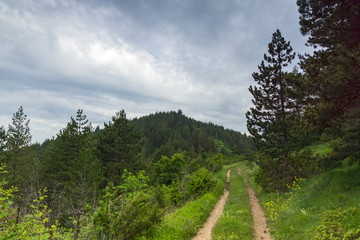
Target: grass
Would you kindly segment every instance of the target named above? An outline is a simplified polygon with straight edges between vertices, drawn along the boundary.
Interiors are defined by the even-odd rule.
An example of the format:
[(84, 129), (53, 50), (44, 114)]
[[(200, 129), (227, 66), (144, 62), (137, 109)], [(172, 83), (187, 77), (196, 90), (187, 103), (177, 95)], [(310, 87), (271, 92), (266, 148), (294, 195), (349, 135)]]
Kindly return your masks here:
[(332, 152), (332, 150), (330, 142), (324, 142), (326, 143), (321, 143), (312, 145), (308, 147), (314, 154), (321, 155), (325, 155)]
[(216, 240), (239, 239), (247, 240), (247, 239), (251, 240), (253, 237), (252, 217), (249, 202), (248, 196), (245, 183), (243, 179), (237, 172), (238, 166), (241, 164), (237, 164), (231, 169), (230, 184), (230, 189), (228, 199), (226, 204), (222, 215), (218, 221), (212, 232), (212, 239)]
[(203, 225), (206, 221), (209, 215), (216, 203), (219, 199), (223, 193), (224, 188), (226, 183), (226, 172), (234, 165), (229, 165), (231, 166), (226, 166), (218, 173), (214, 177), (217, 183), (214, 189), (213, 189), (208, 193), (196, 200), (189, 202), (183, 207), (166, 216), (164, 220), (151, 234), (150, 239), (173, 240), (191, 239)]
[[(258, 196), (263, 205), (270, 202), (285, 206), (279, 213), (278, 219), (272, 222), (270, 217), (272, 209), (264, 208), (269, 221), (272, 235), (275, 239), (291, 239), (295, 240), (306, 239), (343, 239), (342, 237), (336, 238), (330, 238), (327, 234), (332, 231), (345, 233), (351, 230), (360, 231), (359, 225), (360, 219), (360, 166), (353, 166), (334, 169), (312, 177), (308, 179), (303, 179), (298, 183), (299, 187), (294, 187), (290, 193), (277, 193), (266, 194), (254, 183), (254, 179), (256, 166), (246, 163), (242, 163), (241, 166), (243, 173), (250, 183), (257, 191)], [(336, 220), (335, 223), (342, 227), (332, 228), (325, 216), (329, 215), (337, 217), (340, 219), (345, 219), (343, 216), (347, 216), (345, 220), (340, 221)], [(316, 153), (327, 154), (329, 146), (325, 144), (314, 147)], [(346, 212), (355, 207), (356, 210), (347, 215)], [(319, 233), (320, 229), (325, 229), (320, 236)], [(350, 239), (360, 239), (360, 238), (347, 238)]]

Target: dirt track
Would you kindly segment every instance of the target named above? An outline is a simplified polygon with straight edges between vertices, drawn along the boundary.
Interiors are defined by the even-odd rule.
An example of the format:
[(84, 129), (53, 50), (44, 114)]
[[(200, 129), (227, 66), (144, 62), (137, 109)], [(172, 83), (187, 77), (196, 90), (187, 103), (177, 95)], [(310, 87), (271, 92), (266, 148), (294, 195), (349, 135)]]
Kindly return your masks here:
[[(258, 202), (260, 201), (256, 198), (256, 197), (254, 192), (250, 186), (246, 181), (244, 178), (249, 197), (250, 205), (253, 217), (254, 236), (253, 240), (272, 240), (269, 230), (266, 226), (266, 219), (263, 211)], [(242, 175), (240, 169), (238, 169), (238, 174)]]
[[(250, 205), (253, 217), (254, 236), (253, 240), (272, 240), (269, 230), (266, 226), (266, 219), (264, 213), (259, 204), (254, 192), (248, 183), (244, 179), (249, 197)], [(211, 234), (212, 230), (216, 223), (218, 219), (221, 215), (225, 204), (229, 194), (228, 188), (230, 183), (230, 169), (227, 173), (227, 186), (224, 190), (224, 193), (220, 199), (215, 206), (203, 228), (201, 228), (197, 234), (192, 240), (211, 240)], [(242, 176), (240, 169), (238, 169), (238, 174)]]
[[(221, 215), (225, 204), (229, 194), (229, 193), (227, 186), (224, 190), (224, 193), (220, 199), (216, 204), (208, 219), (203, 228), (201, 228), (197, 234), (193, 239), (194, 240), (210, 240), (211, 238), (211, 234), (212, 230), (216, 223), (218, 219)], [(229, 185), (230, 181), (230, 169), (227, 173), (227, 185)]]

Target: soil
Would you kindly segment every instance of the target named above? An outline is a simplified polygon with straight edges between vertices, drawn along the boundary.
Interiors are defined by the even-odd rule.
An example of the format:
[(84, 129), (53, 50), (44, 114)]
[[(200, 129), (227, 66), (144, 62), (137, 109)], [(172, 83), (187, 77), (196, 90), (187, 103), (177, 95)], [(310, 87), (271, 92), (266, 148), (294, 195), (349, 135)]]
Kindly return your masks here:
[(227, 200), (229, 194), (229, 190), (228, 187), (230, 183), (230, 169), (227, 173), (227, 187), (224, 189), (224, 193), (220, 199), (216, 204), (207, 221), (203, 227), (204, 228), (201, 228), (197, 234), (193, 239), (194, 240), (210, 240), (211, 238), (211, 234), (212, 230), (223, 211), (224, 206)]
[[(272, 240), (271, 236), (269, 232), (269, 228), (266, 227), (266, 219), (263, 211), (259, 204), (259, 200), (256, 197), (254, 192), (246, 180), (244, 179), (248, 193), (250, 202), (250, 205), (253, 217), (254, 235), (254, 240)], [(240, 169), (238, 169), (238, 174), (242, 175)]]

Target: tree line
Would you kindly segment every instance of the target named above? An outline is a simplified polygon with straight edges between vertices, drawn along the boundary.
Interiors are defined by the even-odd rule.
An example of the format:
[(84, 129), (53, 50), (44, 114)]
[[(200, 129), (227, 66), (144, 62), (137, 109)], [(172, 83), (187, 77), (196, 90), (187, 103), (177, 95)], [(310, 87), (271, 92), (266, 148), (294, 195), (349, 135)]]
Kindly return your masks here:
[[(94, 127), (81, 109), (70, 120), (52, 139), (47, 139), (41, 144), (31, 144), (30, 121), (21, 106), (13, 115), (12, 122), (6, 131), (4, 127), (0, 127), (0, 156), (2, 165), (0, 171), (1, 178), (0, 223), (1, 236), (10, 239), (24, 235), (72, 239), (130, 239), (145, 234), (163, 218), (164, 214), (201, 195), (213, 187), (212, 174), (220, 170), (229, 157), (239, 153), (235, 143), (245, 147), (240, 151), (253, 150), (252, 140), (246, 135), (211, 124), (202, 123), (184, 116), (180, 110), (176, 112), (158, 113), (137, 119), (128, 120), (124, 110), (117, 112), (108, 123), (104, 123), (104, 128)], [(35, 230), (29, 230), (29, 225), (36, 225)]]
[[(285, 189), (287, 184), (293, 181), (295, 177), (305, 177), (325, 169), (333, 168), (341, 165), (344, 159), (353, 163), (359, 162), (360, 152), (359, 136), (360, 130), (360, 117), (359, 113), (360, 95), (360, 2), (355, 0), (343, 1), (338, 0), (330, 1), (297, 0), (299, 15), (300, 31), (304, 36), (308, 36), (307, 44), (315, 49), (312, 54), (299, 55), (300, 63), (289, 72), (288, 67), (294, 59), (295, 55), (289, 41), (285, 40), (280, 31), (276, 30), (268, 47), (268, 53), (264, 54), (264, 59), (258, 67), (258, 71), (252, 75), (256, 85), (250, 86), (249, 90), (253, 97), (253, 107), (246, 113), (248, 130), (253, 137), (256, 146), (260, 153), (257, 160), (260, 170), (257, 176), (257, 180), (266, 190)], [(310, 150), (305, 147), (318, 141), (325, 141), (330, 142), (334, 151), (321, 159), (314, 156)]]

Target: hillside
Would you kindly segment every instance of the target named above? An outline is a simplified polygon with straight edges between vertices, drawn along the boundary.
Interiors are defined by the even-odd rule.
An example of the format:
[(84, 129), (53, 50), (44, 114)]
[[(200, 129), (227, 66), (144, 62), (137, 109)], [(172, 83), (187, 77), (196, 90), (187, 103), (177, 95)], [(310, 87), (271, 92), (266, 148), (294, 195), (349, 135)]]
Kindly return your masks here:
[[(266, 192), (256, 182), (256, 176), (259, 171), (259, 167), (253, 162), (242, 162), (240, 167), (245, 175), (245, 177), (256, 191), (267, 214), (268, 221), (268, 225), (271, 229), (272, 237), (278, 239), (360, 239), (360, 231), (359, 227), (360, 217), (359, 201), (360, 181), (360, 167), (358, 162), (349, 162), (348, 159), (344, 159), (341, 166), (333, 169), (321, 170), (307, 178), (301, 178), (296, 180), (288, 186), (288, 191), (284, 192)], [(315, 144), (309, 147), (316, 156), (317, 161), (323, 158), (328, 159), (332, 150), (329, 143), (323, 143), (321, 144)]]
[(147, 156), (153, 155), (156, 161), (162, 155), (170, 157), (173, 153), (178, 152), (187, 151), (191, 157), (195, 157), (200, 154), (209, 153), (215, 153), (220, 152), (227, 155), (244, 153), (255, 149), (252, 140), (245, 134), (219, 126), (212, 123), (206, 123), (192, 119), (184, 115), (181, 110), (168, 112), (159, 112), (131, 120), (134, 125), (136, 130), (143, 134), (145, 151)]

